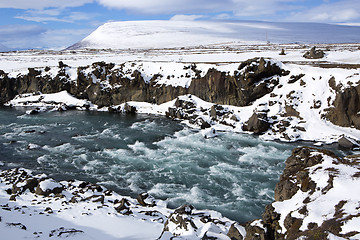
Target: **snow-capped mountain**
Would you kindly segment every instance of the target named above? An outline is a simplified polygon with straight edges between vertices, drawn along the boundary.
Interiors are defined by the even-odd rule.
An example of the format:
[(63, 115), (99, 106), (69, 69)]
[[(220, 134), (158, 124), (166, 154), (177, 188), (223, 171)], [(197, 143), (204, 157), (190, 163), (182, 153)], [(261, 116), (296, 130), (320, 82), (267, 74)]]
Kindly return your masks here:
[(86, 48), (91, 49), (135, 49), (187, 47), (213, 45), (228, 45), (263, 44), (268, 42), (275, 43), (351, 43), (360, 41), (360, 26), (348, 26), (314, 23), (292, 23), (270, 22), (244, 21), (177, 21), (159, 20), (157, 21), (136, 21), (110, 22), (101, 26), (88, 36), (79, 42), (69, 47), (69, 49), (82, 49)]

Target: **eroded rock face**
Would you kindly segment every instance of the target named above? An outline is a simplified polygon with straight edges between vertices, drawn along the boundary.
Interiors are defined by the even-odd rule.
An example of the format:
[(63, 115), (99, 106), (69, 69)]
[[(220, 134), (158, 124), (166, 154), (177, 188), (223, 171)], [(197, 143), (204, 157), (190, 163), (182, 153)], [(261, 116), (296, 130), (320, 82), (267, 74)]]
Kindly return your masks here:
[(337, 125), (347, 127), (354, 127), (360, 130), (360, 117), (358, 113), (360, 112), (360, 84), (359, 86), (347, 88), (344, 90), (337, 93), (332, 109), (331, 107), (328, 112), (327, 117), (331, 122)]
[(0, 105), (12, 99), (17, 95), (25, 93), (39, 92), (44, 93), (55, 93), (65, 90), (77, 98), (89, 100), (100, 107), (118, 105), (130, 101), (137, 101), (155, 103), (159, 104), (170, 101), (181, 95), (192, 94), (201, 98), (206, 101), (221, 104), (228, 104), (238, 106), (244, 106), (272, 91), (272, 90), (278, 83), (277, 77), (288, 74), (276, 64), (262, 58), (255, 58), (241, 63), (237, 72), (233, 75), (213, 69), (208, 70), (208, 72), (201, 78), (200, 71), (196, 69), (196, 65), (190, 67), (194, 73), (194, 75), (188, 88), (161, 84), (157, 84), (157, 80), (160, 75), (155, 73), (150, 80), (145, 81), (140, 70), (133, 70), (125, 69), (123, 65), (117, 67), (112, 63), (98, 62), (94, 63), (90, 66), (80, 67), (77, 69), (76, 78), (69, 76), (68, 70), (71, 68), (64, 63), (60, 62), (55, 76), (50, 74), (50, 68), (39, 69), (29, 68), (27, 74), (18, 76), (15, 78), (9, 77), (7, 73), (0, 71)]
[[(330, 151), (316, 149), (307, 147), (295, 148), (293, 153), (286, 161), (286, 166), (275, 189), (275, 202), (267, 206), (261, 220), (257, 220), (248, 224), (246, 239), (329, 239), (331, 237), (345, 239), (356, 239), (360, 237), (360, 232), (356, 226), (348, 223), (359, 221), (360, 216), (357, 207), (359, 203), (359, 198), (354, 191), (354, 186), (360, 183), (359, 177), (360, 165), (360, 156), (351, 156), (344, 158), (340, 158)], [(253, 236), (259, 236), (255, 238)]]
[(289, 74), (281, 69), (278, 65), (274, 64), (270, 61), (263, 58), (256, 58), (254, 59), (250, 59), (240, 64), (240, 65), (234, 76), (229, 75), (224, 72), (220, 72), (214, 69), (210, 69), (206, 75), (202, 78), (192, 80), (191, 84), (189, 88), (189, 93), (193, 94), (208, 102), (238, 106), (246, 106), (255, 100), (263, 96), (272, 91), (274, 87), (278, 84), (278, 80), (276, 76), (281, 76)]
[(254, 132), (256, 134), (260, 134), (266, 132), (270, 127), (270, 123), (268, 122), (266, 114), (254, 113), (250, 118), (245, 124), (243, 127), (243, 130), (246, 131)]

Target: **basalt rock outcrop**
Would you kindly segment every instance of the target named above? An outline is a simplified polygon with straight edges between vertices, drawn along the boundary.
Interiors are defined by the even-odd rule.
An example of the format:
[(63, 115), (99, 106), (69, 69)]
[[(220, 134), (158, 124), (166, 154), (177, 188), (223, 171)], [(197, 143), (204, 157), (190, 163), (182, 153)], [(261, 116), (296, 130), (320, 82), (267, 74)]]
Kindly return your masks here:
[[(330, 108), (327, 114), (327, 118), (333, 123), (340, 126), (349, 127), (354, 127), (360, 130), (360, 114), (359, 116), (360, 108), (360, 85), (347, 88), (342, 91), (338, 90), (334, 103), (332, 108)], [(336, 89), (340, 88), (332, 87)]]
[(158, 78), (163, 76), (154, 73), (150, 80), (145, 81), (142, 72), (138, 70), (126, 69), (123, 64), (117, 67), (112, 63), (98, 62), (94, 63), (90, 66), (78, 67), (76, 73), (76, 77), (70, 75), (71, 67), (59, 61), (59, 66), (52, 70), (50, 67), (40, 68), (29, 68), (27, 74), (21, 74), (13, 78), (7, 73), (0, 71), (0, 104), (3, 104), (12, 99), (19, 94), (36, 92), (47, 93), (55, 93), (65, 90), (77, 98), (89, 100), (100, 107), (118, 105), (130, 101), (137, 101), (155, 103), (160, 104), (172, 100), (181, 95), (192, 94), (201, 98), (206, 101), (219, 104), (228, 104), (238, 106), (245, 106), (268, 93), (278, 84), (278, 76), (289, 74), (276, 64), (262, 58), (255, 58), (241, 63), (237, 71), (232, 75), (226, 72), (222, 72), (215, 69), (209, 69), (205, 75), (201, 76), (201, 71), (197, 69), (195, 63), (189, 67), (194, 73), (191, 83), (188, 87), (167, 85), (157, 83)]
[(353, 188), (357, 184), (359, 184), (360, 160), (360, 156), (350, 156), (343, 158), (337, 157), (333, 152), (306, 147), (301, 147), (293, 150), (292, 155), (287, 159), (285, 168), (275, 189), (275, 202), (267, 206), (261, 220), (256, 220), (252, 222), (248, 223), (246, 240), (255, 239), (269, 240), (288, 239), (358, 239), (360, 232), (355, 222), (360, 218), (358, 210), (359, 200)]

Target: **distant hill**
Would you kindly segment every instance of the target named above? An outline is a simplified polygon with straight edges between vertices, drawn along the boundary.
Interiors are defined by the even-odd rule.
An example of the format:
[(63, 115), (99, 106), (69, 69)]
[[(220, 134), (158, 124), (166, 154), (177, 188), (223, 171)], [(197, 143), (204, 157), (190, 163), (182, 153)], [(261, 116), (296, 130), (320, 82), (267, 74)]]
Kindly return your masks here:
[(11, 49), (0, 43), (0, 52), (4, 52), (12, 50)]
[(82, 49), (86, 48), (97, 49), (126, 49), (130, 48), (135, 49), (185, 47), (220, 44), (224, 45), (241, 44), (262, 44), (267, 42), (276, 43), (349, 43), (360, 42), (360, 26), (349, 26), (315, 23), (293, 23), (271, 22), (247, 21), (181, 21), (160, 20), (156, 21), (134, 21), (112, 22), (107, 23), (101, 26), (84, 39), (68, 48), (69, 49)]

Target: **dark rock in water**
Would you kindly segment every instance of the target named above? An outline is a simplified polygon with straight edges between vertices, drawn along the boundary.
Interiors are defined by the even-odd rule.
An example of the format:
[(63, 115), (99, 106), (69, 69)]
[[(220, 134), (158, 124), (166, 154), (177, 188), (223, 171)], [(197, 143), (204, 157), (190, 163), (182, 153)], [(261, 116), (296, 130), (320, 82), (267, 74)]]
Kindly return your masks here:
[(360, 85), (347, 88), (341, 92), (337, 93), (333, 106), (329, 109), (326, 115), (326, 119), (327, 117), (333, 124), (345, 127), (354, 127), (360, 130), (360, 115), (358, 114), (360, 111)]
[(242, 128), (244, 131), (248, 131), (253, 132), (256, 134), (260, 134), (266, 132), (270, 127), (270, 123), (267, 121), (267, 117), (265, 116), (267, 115), (254, 113), (250, 118), (244, 125)]
[(340, 148), (349, 149), (353, 149), (360, 146), (359, 145), (355, 140), (354, 140), (344, 136), (338, 140), (338, 144)]
[(25, 130), (24, 133), (35, 133), (37, 131), (35, 130)]
[(321, 50), (316, 50), (316, 46), (312, 47), (310, 51), (307, 51), (303, 56), (304, 58), (311, 59), (319, 59), (324, 57), (325, 55), (325, 53)]

